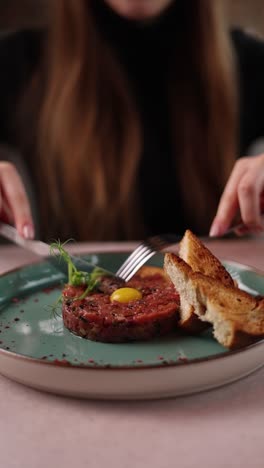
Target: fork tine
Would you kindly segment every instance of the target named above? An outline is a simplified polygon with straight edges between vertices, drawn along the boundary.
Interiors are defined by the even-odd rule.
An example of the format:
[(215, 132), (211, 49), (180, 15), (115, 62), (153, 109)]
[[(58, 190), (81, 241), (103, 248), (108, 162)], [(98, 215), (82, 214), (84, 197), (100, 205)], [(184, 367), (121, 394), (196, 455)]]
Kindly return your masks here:
[(149, 249), (149, 248), (145, 248), (138, 252), (138, 255), (132, 259), (126, 267), (121, 273), (121, 277), (123, 278), (127, 276), (131, 270), (132, 269), (142, 261), (152, 250)]
[(120, 267), (116, 273), (118, 276), (127, 281), (138, 271), (140, 267), (144, 265), (155, 253), (162, 250), (166, 247), (173, 244), (179, 242), (180, 238), (179, 236), (172, 234), (163, 234), (151, 237), (147, 239), (143, 242), (134, 250)]
[(122, 277), (125, 281), (129, 281), (134, 275), (151, 257), (155, 255), (156, 252), (154, 251), (148, 251), (150, 252), (143, 257), (139, 259), (138, 259), (137, 263), (133, 265), (129, 272), (127, 272), (125, 276), (122, 276)]
[(134, 260), (136, 260), (139, 255), (144, 252), (144, 250), (148, 249), (148, 248), (145, 244), (141, 243), (128, 257), (124, 263), (121, 266), (116, 273), (119, 276), (125, 272), (127, 268), (128, 267), (129, 267)]

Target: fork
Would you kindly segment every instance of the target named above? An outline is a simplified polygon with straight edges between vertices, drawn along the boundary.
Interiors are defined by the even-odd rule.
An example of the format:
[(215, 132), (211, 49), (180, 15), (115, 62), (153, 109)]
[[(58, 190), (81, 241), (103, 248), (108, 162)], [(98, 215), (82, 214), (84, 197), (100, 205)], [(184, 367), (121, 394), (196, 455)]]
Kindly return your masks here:
[[(125, 261), (119, 268), (115, 274), (120, 277), (125, 281), (129, 281), (138, 270), (152, 257), (158, 252), (161, 251), (167, 247), (178, 243), (183, 237), (178, 235), (172, 234), (161, 234), (148, 238), (139, 244), (137, 248), (131, 253)], [(214, 239), (218, 238), (222, 239), (232, 234), (238, 236), (242, 234), (246, 235), (249, 232), (247, 227), (242, 223), (238, 223), (240, 224), (235, 225), (229, 229), (221, 236), (211, 238)], [(264, 213), (262, 217), (264, 223)]]
[(139, 244), (139, 246), (133, 251), (116, 272), (116, 275), (120, 277), (125, 281), (129, 281), (138, 270), (152, 257), (159, 251), (160, 251), (171, 245), (176, 244), (181, 240), (181, 236), (173, 234), (162, 234), (156, 236), (150, 237)]

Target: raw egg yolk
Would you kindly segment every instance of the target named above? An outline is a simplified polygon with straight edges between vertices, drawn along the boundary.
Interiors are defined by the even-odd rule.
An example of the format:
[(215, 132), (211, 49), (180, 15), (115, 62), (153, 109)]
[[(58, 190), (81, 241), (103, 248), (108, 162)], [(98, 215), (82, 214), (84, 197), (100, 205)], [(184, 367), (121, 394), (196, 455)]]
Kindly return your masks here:
[(111, 294), (110, 299), (111, 302), (116, 301), (122, 303), (127, 303), (133, 301), (139, 300), (142, 298), (142, 294), (139, 290), (132, 288), (126, 287), (124, 288), (120, 288), (116, 290)]

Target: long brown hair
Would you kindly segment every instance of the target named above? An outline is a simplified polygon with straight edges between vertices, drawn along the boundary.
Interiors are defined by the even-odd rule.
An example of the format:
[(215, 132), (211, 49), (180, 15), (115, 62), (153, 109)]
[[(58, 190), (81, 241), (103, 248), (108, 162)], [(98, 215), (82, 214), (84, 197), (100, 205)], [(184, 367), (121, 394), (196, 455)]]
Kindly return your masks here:
[[(137, 170), (142, 148), (141, 130), (136, 106), (132, 99), (124, 73), (105, 42), (101, 38), (87, 0), (55, 0), (54, 9), (46, 65), (49, 72), (40, 118), (40, 174), (47, 176), (48, 197), (44, 190), (41, 204), (46, 233), (54, 236), (54, 229), (60, 227), (66, 237), (73, 234), (80, 240), (101, 240), (139, 238), (143, 233), (136, 187)], [(177, 0), (182, 3), (181, 37), (175, 46), (175, 72), (170, 83), (171, 121), (174, 138), (174, 152), (178, 155), (177, 162), (178, 177), (187, 220), (191, 220), (198, 233), (207, 229), (216, 209), (217, 203), (234, 161), (235, 153), (235, 120), (232, 63), (230, 49), (224, 28), (220, 20), (216, 0)]]

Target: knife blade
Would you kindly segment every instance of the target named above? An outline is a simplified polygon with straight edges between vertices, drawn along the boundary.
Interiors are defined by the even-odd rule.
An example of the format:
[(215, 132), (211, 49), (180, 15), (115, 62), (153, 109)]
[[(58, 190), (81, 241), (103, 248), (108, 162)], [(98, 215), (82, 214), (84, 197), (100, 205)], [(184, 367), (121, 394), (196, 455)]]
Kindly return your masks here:
[[(68, 274), (68, 265), (62, 257), (51, 254), (50, 248), (49, 244), (36, 240), (28, 240), (20, 236), (17, 230), (13, 227), (5, 223), (0, 222), (0, 235), (14, 243), (31, 252), (39, 256), (45, 260), (49, 262), (58, 270), (66, 275)], [(102, 274), (114, 276), (116, 275), (114, 273), (101, 267), (101, 266), (83, 259), (77, 256), (69, 254), (69, 252), (67, 251), (72, 261), (78, 270), (84, 271), (90, 273), (96, 268), (100, 268), (102, 270)]]

